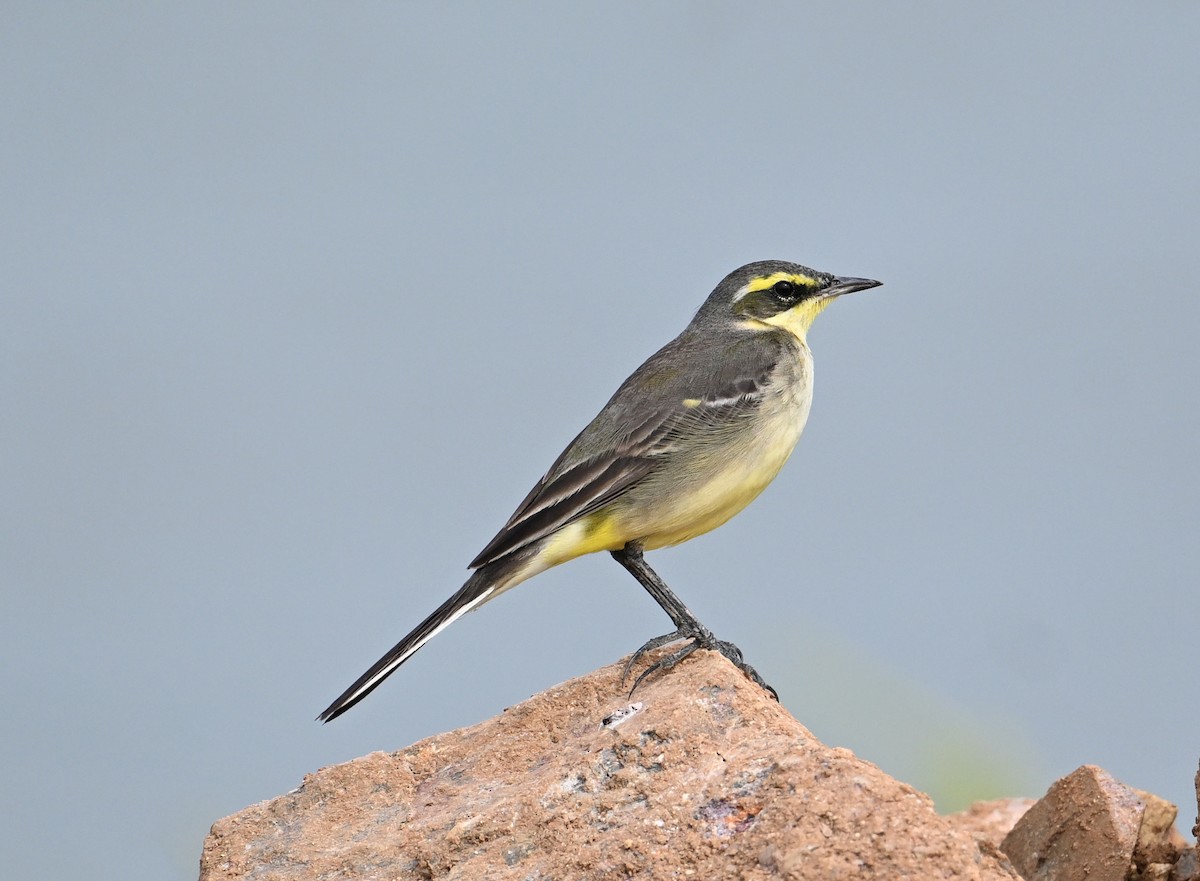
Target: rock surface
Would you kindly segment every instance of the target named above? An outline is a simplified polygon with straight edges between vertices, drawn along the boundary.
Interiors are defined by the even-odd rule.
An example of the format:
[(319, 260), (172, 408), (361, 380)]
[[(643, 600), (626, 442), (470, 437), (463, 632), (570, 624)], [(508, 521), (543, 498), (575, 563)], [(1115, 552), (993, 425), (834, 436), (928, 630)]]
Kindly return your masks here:
[(551, 689), (484, 723), (437, 736), (395, 753), (376, 753), (308, 775), (299, 789), (217, 822), (205, 843), (200, 881), (239, 879), (598, 879), (615, 878), (780, 879), (969, 879), (1013, 881), (1017, 876), (993, 846), (979, 845), (970, 830), (936, 814), (928, 798), (845, 750), (826, 746), (717, 654), (698, 652), (670, 673), (644, 683), (631, 704), (615, 665)]
[(945, 818), (959, 828), (968, 831), (980, 842), (998, 851), (1004, 839), (1035, 801), (1027, 798), (1005, 798), (973, 803), (967, 810), (949, 815)]
[(1155, 795), (1130, 788), (1096, 766), (1084, 766), (1054, 783), (1045, 796), (1025, 812), (1002, 842), (1001, 848), (1026, 881), (1052, 881), (1085, 878), (1089, 881), (1125, 881), (1129, 879), (1169, 879), (1186, 846), (1174, 828), (1177, 807)]

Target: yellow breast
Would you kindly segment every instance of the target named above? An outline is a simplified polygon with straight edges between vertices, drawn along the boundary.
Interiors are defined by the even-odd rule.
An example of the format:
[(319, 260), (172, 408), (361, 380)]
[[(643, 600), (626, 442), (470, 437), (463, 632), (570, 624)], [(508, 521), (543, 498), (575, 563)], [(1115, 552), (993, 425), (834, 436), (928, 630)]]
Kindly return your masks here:
[(812, 360), (802, 340), (795, 361), (782, 366), (752, 421), (716, 441), (693, 439), (693, 448), (679, 452), (676, 463), (604, 508), (560, 529), (546, 544), (537, 558), (542, 569), (587, 553), (617, 549), (636, 539), (648, 550), (678, 544), (719, 527), (753, 501), (777, 475), (795, 448), (808, 416), (812, 397)]
[(806, 383), (801, 395), (786, 393), (764, 403), (752, 430), (704, 460), (701, 467), (712, 468), (711, 476), (675, 497), (669, 492), (665, 494), (670, 504), (655, 512), (655, 522), (642, 524), (644, 548), (651, 549), (678, 544), (705, 533), (723, 524), (753, 501), (778, 474), (794, 449), (803, 429), (811, 403), (811, 387)]

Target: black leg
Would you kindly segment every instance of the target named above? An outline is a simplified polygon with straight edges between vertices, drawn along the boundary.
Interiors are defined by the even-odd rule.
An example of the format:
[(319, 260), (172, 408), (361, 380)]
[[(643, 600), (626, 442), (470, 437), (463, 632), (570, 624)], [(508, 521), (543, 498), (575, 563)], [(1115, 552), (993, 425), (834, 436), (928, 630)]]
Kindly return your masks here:
[(686, 639), (691, 641), (679, 650), (657, 661), (640, 674), (634, 682), (630, 696), (646, 677), (656, 672), (669, 670), (700, 647), (720, 652), (748, 677), (778, 700), (778, 695), (743, 658), (741, 651), (732, 643), (719, 640), (705, 627), (698, 620), (645, 561), (641, 544), (633, 541), (619, 550), (611, 552), (612, 556), (633, 575), (668, 615), (676, 627), (675, 631), (649, 640), (632, 655), (624, 670), (622, 682), (628, 677), (630, 669), (648, 651), (677, 640)]

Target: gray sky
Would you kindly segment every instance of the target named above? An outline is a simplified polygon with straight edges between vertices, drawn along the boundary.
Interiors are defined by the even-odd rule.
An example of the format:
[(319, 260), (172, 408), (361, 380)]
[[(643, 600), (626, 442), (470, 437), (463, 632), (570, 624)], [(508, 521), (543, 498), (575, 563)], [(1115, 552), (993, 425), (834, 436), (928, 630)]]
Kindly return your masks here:
[(800, 450), (765, 496), (721, 530), (649, 559), (709, 627), (740, 645), (802, 723), (954, 806), (975, 795), (1033, 794), (1085, 761), (1179, 802), (1188, 829), (1200, 734), (1195, 688), (1198, 508), (1196, 378), (1200, 5), (1169, 3), (710, 5), (472, 5), (6, 4), (0, 36), (3, 292), (0, 302), (0, 499), (3, 863), (14, 877), (191, 878), (210, 822), (296, 786), (307, 771), (484, 719), (542, 689), (615, 660), (669, 625), (664, 615), (616, 563), (597, 555), (551, 571), (453, 625), (352, 713), (323, 728), (312, 717), (465, 578), (465, 566), (626, 374), (677, 332), (724, 273), (747, 261), (777, 257), (886, 284), (837, 302), (813, 327), (817, 397)]

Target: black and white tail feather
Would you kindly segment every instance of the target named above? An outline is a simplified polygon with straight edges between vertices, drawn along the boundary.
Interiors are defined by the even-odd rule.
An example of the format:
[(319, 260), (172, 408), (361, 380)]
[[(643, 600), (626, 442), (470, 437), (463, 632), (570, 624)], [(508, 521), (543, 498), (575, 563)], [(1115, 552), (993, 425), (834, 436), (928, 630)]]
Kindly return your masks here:
[(462, 587), (392, 648), (336, 699), (317, 717), (318, 721), (329, 722), (344, 713), (363, 699), (430, 640), (460, 617), (493, 597), (509, 575), (515, 561), (502, 560), (476, 570)]

